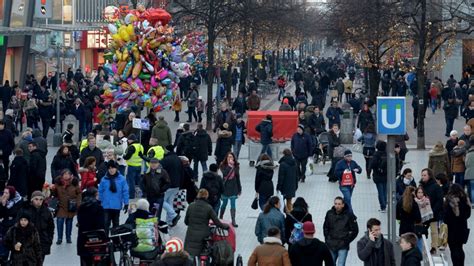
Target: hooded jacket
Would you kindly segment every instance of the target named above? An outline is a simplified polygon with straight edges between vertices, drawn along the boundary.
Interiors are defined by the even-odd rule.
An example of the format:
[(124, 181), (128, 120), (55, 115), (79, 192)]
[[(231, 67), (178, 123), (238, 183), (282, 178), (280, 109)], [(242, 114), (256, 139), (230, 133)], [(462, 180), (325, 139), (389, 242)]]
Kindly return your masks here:
[(233, 143), (232, 132), (228, 130), (220, 130), (218, 133), (218, 138), (216, 142), (216, 145), (214, 154), (216, 157), (216, 162), (218, 163), (222, 162), (229, 151), (231, 151), (232, 145)]
[(53, 242), (54, 232), (55, 227), (53, 217), (50, 211), (47, 206), (43, 204), (40, 208), (37, 208), (29, 202), (25, 202), (23, 206), (20, 210), (17, 217), (20, 217), (25, 214), (30, 217), (30, 221), (38, 231), (41, 245), (42, 253), (44, 255), (50, 254), (50, 249)]
[(464, 173), (466, 169), (464, 160), (465, 158), (466, 153), (466, 149), (464, 146), (460, 147), (461, 146), (455, 146), (451, 152), (451, 172), (454, 173)]
[(210, 171), (206, 171), (203, 175), (200, 186), (201, 190), (203, 188), (207, 190), (209, 193), (208, 202), (213, 206), (219, 201), (220, 201), (221, 196), (224, 191), (224, 184), (221, 176), (220, 176), (216, 173)]
[(212, 142), (210, 137), (208, 133), (203, 129), (204, 130), (196, 130), (194, 134), (194, 159), (198, 161), (206, 161), (208, 160), (208, 156), (212, 155)]
[(372, 159), (369, 167), (373, 173), (373, 181), (376, 183), (386, 183), (387, 181), (387, 172), (388, 174), (387, 167), (386, 142), (379, 142), (375, 145), (377, 150), (374, 155)]
[(286, 155), (280, 159), (279, 164), (280, 164), (279, 168), (278, 177), (277, 190), (280, 191), (285, 198), (291, 198), (295, 197), (296, 191), (298, 187), (298, 179), (296, 173), (296, 161), (292, 156)]
[(37, 129), (34, 129), (32, 133), (33, 141), (37, 143), (37, 148), (42, 152), (43, 156), (46, 156), (48, 152), (48, 148), (47, 141), (43, 136), (41, 130)]
[(162, 167), (166, 170), (171, 181), (170, 188), (177, 188), (181, 186), (183, 175), (183, 169), (181, 159), (177, 156), (175, 152), (171, 151), (167, 152), (169, 153), (166, 153), (162, 161), (161, 162)]
[(289, 255), (292, 266), (303, 266), (308, 265), (308, 262), (311, 262), (311, 265), (318, 266), (322, 266), (324, 261), (324, 266), (330, 266), (335, 265), (333, 258), (329, 249), (325, 243), (315, 238), (303, 238), (303, 239), (294, 244), (290, 246), (289, 251)]
[(265, 197), (269, 197), (273, 195), (274, 193), (274, 185), (272, 180), (273, 178), (274, 170), (277, 166), (273, 165), (273, 162), (268, 160), (262, 160), (264, 161), (259, 161), (256, 166), (255, 187), (255, 191), (261, 195)]
[(334, 251), (342, 249), (349, 249), (351, 242), (357, 237), (359, 230), (357, 221), (357, 217), (352, 213), (346, 204), (340, 213), (337, 213), (334, 207), (327, 211), (324, 222), (323, 227), (326, 245), (328, 246), (330, 250)]
[(263, 121), (256, 126), (256, 131), (260, 133), (260, 143), (263, 145), (267, 145), (272, 143), (273, 132), (273, 128), (272, 121), (267, 119), (264, 119)]
[(451, 173), (451, 169), (447, 150), (444, 148), (442, 143), (438, 142), (433, 148), (430, 152), (429, 155), (428, 168), (429, 168), (433, 171), (433, 175), (435, 178), (438, 174), (443, 173), (447, 175)]
[(266, 237), (263, 244), (255, 248), (250, 257), (248, 261), (248, 266), (264, 265), (281, 266), (288, 266), (292, 265), (290, 261), (288, 251), (283, 247), (280, 239), (273, 237)]
[[(123, 176), (117, 171), (115, 175), (111, 176), (108, 172), (105, 177), (101, 179), (99, 186), (99, 199), (101, 202), (104, 209), (122, 210), (123, 205), (129, 205), (129, 188), (127, 182)], [(115, 192), (111, 191), (112, 182), (114, 182), (116, 190)]]

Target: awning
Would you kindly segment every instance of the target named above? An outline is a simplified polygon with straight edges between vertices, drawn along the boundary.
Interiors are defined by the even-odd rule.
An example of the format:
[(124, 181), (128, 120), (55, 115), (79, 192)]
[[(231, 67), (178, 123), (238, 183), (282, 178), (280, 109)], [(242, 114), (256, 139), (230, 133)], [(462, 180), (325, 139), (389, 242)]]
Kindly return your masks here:
[(78, 24), (44, 24), (40, 25), (41, 28), (50, 30), (51, 31), (61, 31), (65, 32), (80, 31), (93, 31), (102, 29), (107, 24), (102, 24), (98, 23), (94, 25)]
[(14, 36), (29, 35), (44, 34), (48, 34), (52, 31), (51, 30), (42, 28), (30, 27), (10, 27), (0, 26), (0, 35), (7, 36)]

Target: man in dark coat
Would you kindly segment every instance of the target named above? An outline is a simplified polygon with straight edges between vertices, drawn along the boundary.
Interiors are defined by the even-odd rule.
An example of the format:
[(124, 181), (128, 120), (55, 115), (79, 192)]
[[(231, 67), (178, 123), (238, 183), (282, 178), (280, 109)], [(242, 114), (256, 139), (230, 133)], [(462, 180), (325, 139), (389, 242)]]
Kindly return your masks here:
[(235, 117), (234, 115), (228, 108), (227, 102), (222, 102), (221, 105), (221, 109), (217, 114), (215, 120), (215, 125), (213, 129), (214, 132), (217, 132), (217, 130), (223, 127), (224, 123), (226, 123), (231, 127), (234, 125), (235, 121)]
[(95, 157), (97, 166), (101, 165), (103, 163), (104, 159), (102, 151), (97, 147), (96, 146), (96, 138), (93, 136), (89, 136), (88, 139), (88, 146), (82, 150), (80, 156), (79, 160), (79, 164), (81, 167), (84, 166), (85, 159), (90, 156), (91, 156)]
[(339, 259), (339, 265), (344, 265), (345, 263), (351, 242), (357, 237), (359, 231), (357, 222), (357, 218), (346, 206), (342, 197), (339, 196), (334, 199), (334, 205), (326, 214), (323, 227), (326, 244), (330, 250), (335, 262)]
[(265, 153), (272, 157), (272, 152), (270, 146), (272, 142), (273, 133), (272, 116), (270, 115), (266, 115), (266, 118), (261, 121), (256, 127), (256, 131), (260, 133), (260, 142), (262, 146), (261, 154)]
[(176, 154), (179, 156), (185, 155), (190, 161), (191, 162), (193, 158), (194, 152), (193, 145), (194, 139), (194, 135), (192, 131), (190, 129), (190, 125), (186, 123), (183, 127), (184, 131), (180, 136), (178, 140), (176, 150)]
[(28, 191), (28, 195), (37, 190), (41, 191), (45, 182), (46, 170), (47, 169), (46, 162), (46, 158), (43, 156), (41, 151), (37, 148), (37, 144), (34, 142), (28, 143), (28, 149), (30, 152), (29, 170)]
[(173, 207), (166, 203), (164, 205), (164, 199), (165, 191), (169, 188), (170, 184), (170, 178), (166, 170), (163, 169), (159, 162), (158, 158), (152, 158), (150, 161), (150, 168), (148, 172), (144, 175), (143, 180), (143, 185), (148, 202), (152, 207), (155, 203), (159, 203), (159, 208), (157, 212), (157, 218), (161, 217), (161, 212), (163, 208), (168, 209)]
[(290, 246), (289, 250), (289, 254), (291, 265), (296, 266), (303, 266), (308, 265), (308, 262), (312, 262), (309, 264), (316, 266), (322, 266), (324, 261), (324, 266), (331, 266), (335, 265), (333, 258), (330, 251), (325, 243), (314, 237), (315, 231), (316, 231), (313, 222), (309, 221), (305, 221), (302, 229), (304, 234), (304, 238), (296, 243)]
[(193, 171), (195, 180), (198, 180), (198, 167), (200, 162), (202, 168), (202, 174), (208, 170), (207, 165), (208, 156), (212, 155), (212, 142), (210, 137), (206, 130), (204, 130), (202, 123), (198, 123), (196, 131), (194, 133), (194, 140), (193, 144), (194, 148), (194, 155), (193, 153), (194, 160), (194, 164)]
[(8, 179), (8, 172), (9, 158), (15, 146), (15, 143), (13, 133), (9, 130), (5, 129), (5, 125), (3, 121), (0, 121), (0, 144), (1, 142), (0, 149), (1, 153), (0, 158), (5, 166), (6, 179), (7, 177)]
[(239, 92), (239, 94), (237, 98), (234, 101), (232, 105), (232, 110), (234, 110), (236, 114), (240, 114), (242, 115), (246, 112), (247, 108), (246, 100), (243, 93), (241, 92)]
[(324, 117), (320, 112), (320, 108), (316, 105), (313, 110), (313, 113), (309, 116), (308, 125), (310, 127), (312, 136), (313, 135), (318, 135), (323, 132), (324, 132), (326, 127), (326, 123)]
[[(167, 152), (164, 156), (163, 160), (161, 161), (161, 165), (166, 172), (167, 172), (170, 179), (170, 184), (168, 188), (165, 192), (164, 198), (164, 202), (166, 202), (171, 206), (176, 195), (179, 191), (180, 186), (182, 185), (183, 175), (183, 169), (181, 160), (174, 151), (174, 145), (169, 145), (165, 147)], [(167, 215), (166, 222), (171, 225), (175, 226), (181, 216), (173, 210), (167, 208)]]
[(367, 227), (368, 231), (364, 235), (357, 243), (357, 251), (359, 259), (364, 262), (364, 266), (378, 266), (382, 265), (389, 266), (395, 266), (395, 262), (393, 246), (391, 242), (383, 237), (381, 230), (381, 222), (374, 218), (370, 218), (367, 223)]
[(33, 141), (37, 143), (38, 147), (38, 148), (42, 153), (45, 158), (49, 150), (48, 149), (47, 141), (42, 135), (41, 130), (37, 129), (34, 129), (32, 133)]
[(224, 185), (222, 177), (217, 173), (219, 167), (215, 164), (211, 164), (209, 170), (203, 174), (203, 177), (201, 181), (200, 188), (207, 190), (209, 195), (207, 200), (212, 207), (216, 214), (217, 214), (220, 207), (220, 202), (221, 196), (224, 191)]
[(15, 150), (15, 157), (12, 162), (10, 166), (10, 178), (7, 185), (14, 186), (18, 193), (23, 196), (28, 196), (28, 163), (23, 155), (23, 150), (19, 148)]
[(297, 169), (296, 162), (292, 155), (291, 149), (285, 149), (283, 152), (283, 156), (279, 162), (280, 166), (279, 167), (278, 176), (277, 191), (280, 191), (286, 201), (286, 211), (291, 213), (292, 209), (292, 198), (294, 198), (298, 187)]
[(306, 177), (305, 175), (308, 159), (312, 154), (314, 144), (310, 135), (304, 132), (304, 125), (298, 125), (297, 132), (292, 136), (291, 143), (291, 150), (293, 154), (296, 161), (297, 169), (297, 176), (299, 181), (304, 182)]
[(41, 91), (37, 95), (39, 111), (39, 114), (41, 118), (42, 124), (43, 137), (47, 137), (48, 132), (51, 125), (52, 118), (53, 114), (52, 103), (52, 99), (49, 93), (46, 89), (45, 87), (41, 87)]
[(20, 217), (26, 213), (30, 218), (32, 223), (37, 230), (39, 234), (42, 252), (43, 260), (44, 261), (45, 256), (50, 254), (51, 246), (53, 242), (54, 232), (55, 227), (53, 217), (50, 210), (44, 203), (45, 195), (40, 191), (34, 191), (31, 195), (31, 202), (25, 202), (23, 206), (20, 210), (17, 217)]

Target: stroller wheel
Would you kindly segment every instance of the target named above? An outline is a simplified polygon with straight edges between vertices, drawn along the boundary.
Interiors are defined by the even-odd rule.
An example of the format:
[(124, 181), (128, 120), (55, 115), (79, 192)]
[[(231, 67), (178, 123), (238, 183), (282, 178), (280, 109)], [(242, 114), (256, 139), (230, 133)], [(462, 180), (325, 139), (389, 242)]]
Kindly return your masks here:
[(250, 161), (249, 164), (250, 167), (254, 167), (255, 163), (255, 161)]

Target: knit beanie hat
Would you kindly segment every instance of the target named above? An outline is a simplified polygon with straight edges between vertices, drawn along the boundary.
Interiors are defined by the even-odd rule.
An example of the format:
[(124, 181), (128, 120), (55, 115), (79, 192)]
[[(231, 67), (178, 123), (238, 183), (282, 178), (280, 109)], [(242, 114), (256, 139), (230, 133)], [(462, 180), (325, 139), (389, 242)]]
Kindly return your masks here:
[(182, 251), (184, 247), (182, 240), (176, 237), (173, 238), (166, 242), (165, 248), (165, 252), (167, 253), (178, 252)]
[(40, 191), (34, 191), (31, 196), (31, 200), (32, 200), (37, 197), (40, 197), (44, 199), (45, 198), (44, 194)]

